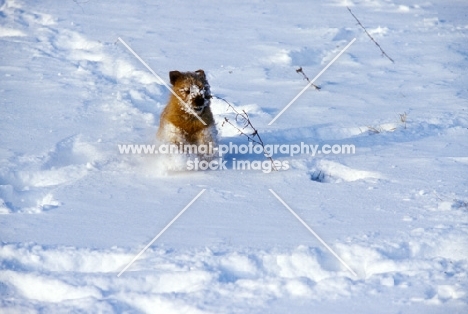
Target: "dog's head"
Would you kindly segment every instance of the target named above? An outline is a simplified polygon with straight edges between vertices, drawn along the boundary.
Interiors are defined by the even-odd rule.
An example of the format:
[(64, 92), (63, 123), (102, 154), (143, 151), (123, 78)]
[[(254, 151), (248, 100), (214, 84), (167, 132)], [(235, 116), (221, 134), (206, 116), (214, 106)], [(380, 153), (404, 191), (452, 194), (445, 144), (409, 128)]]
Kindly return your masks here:
[[(201, 114), (205, 108), (209, 107), (211, 97), (210, 87), (206, 78), (205, 72), (202, 70), (198, 70), (193, 72), (186, 72), (172, 71), (169, 73), (170, 79), (174, 91), (196, 114)], [(185, 105), (181, 104), (184, 110)]]

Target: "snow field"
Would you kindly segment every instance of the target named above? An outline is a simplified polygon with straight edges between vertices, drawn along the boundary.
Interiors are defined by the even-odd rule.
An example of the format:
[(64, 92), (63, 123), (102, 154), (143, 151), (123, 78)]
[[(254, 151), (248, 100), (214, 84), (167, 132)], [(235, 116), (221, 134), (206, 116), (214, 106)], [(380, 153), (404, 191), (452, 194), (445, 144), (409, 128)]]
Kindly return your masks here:
[[(210, 3), (110, 3), (101, 1), (28, 4), (22, 1), (0, 0), (0, 102), (0, 296), (1, 312), (220, 313), (346, 312), (350, 309), (362, 313), (464, 313), (468, 305), (467, 146), (466, 40), (468, 25), (462, 14), (467, 7), (462, 1), (404, 4), (397, 1), (334, 1), (328, 4), (238, 2), (215, 7)], [(290, 162), (291, 170), (267, 175), (252, 171), (170, 172), (165, 164), (182, 167), (184, 160), (118, 155), (117, 143), (152, 143), (168, 93), (116, 40), (120, 35), (163, 76), (170, 70), (206, 69), (213, 93), (230, 101), (240, 110), (246, 110), (268, 144), (355, 144), (358, 152), (351, 156), (274, 156)], [(357, 41), (319, 81), (321, 91), (307, 91), (272, 127), (265, 126), (306, 84), (294, 70), (300, 65), (311, 78), (354, 37)], [(273, 188), (360, 276), (354, 279), (267, 191)], [(115, 275), (204, 187), (208, 191), (120, 278)], [(344, 6), (350, 6), (396, 63), (390, 63), (358, 28)], [(220, 127), (221, 143), (246, 144), (233, 128)], [(214, 100), (212, 107), (218, 121), (235, 118), (221, 101)], [(256, 160), (261, 156), (228, 155), (224, 158)], [(400, 114), (407, 112), (407, 123), (400, 122)]]

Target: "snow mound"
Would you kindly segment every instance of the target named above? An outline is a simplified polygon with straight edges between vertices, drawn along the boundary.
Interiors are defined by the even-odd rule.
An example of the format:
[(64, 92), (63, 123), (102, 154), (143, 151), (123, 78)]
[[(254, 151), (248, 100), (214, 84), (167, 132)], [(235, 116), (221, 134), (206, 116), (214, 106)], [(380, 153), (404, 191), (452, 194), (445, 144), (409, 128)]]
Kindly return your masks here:
[(360, 180), (371, 180), (382, 179), (382, 175), (376, 172), (354, 169), (333, 161), (327, 160), (319, 160), (314, 168), (310, 172), (311, 180), (321, 182), (350, 182)]

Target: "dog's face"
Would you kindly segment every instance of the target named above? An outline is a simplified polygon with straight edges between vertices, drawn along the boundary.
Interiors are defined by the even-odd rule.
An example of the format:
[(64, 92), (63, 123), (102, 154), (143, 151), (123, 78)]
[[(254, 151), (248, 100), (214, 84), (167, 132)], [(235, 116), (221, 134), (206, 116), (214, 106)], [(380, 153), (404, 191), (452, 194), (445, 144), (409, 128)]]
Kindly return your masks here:
[[(199, 70), (192, 72), (187, 72), (171, 71), (169, 74), (171, 83), (174, 91), (195, 113), (200, 114), (210, 105), (211, 94), (209, 85), (203, 70)], [(185, 105), (181, 104), (183, 109), (185, 110)]]

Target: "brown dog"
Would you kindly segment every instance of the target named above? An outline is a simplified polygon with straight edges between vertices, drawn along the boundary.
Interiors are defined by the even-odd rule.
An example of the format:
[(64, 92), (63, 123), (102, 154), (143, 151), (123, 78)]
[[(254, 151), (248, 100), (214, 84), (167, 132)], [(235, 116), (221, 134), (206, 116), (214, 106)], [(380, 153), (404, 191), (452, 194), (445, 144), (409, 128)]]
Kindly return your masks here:
[[(162, 142), (179, 146), (194, 145), (208, 145), (215, 146), (217, 133), (212, 113), (210, 107), (210, 101), (211, 97), (210, 87), (203, 70), (199, 70), (192, 72), (187, 72), (171, 71), (169, 74), (170, 78), (170, 82), (173, 86), (173, 90), (178, 97), (172, 94), (167, 105), (160, 116), (160, 124), (157, 134), (157, 138)], [(206, 123), (203, 124), (200, 119)]]

